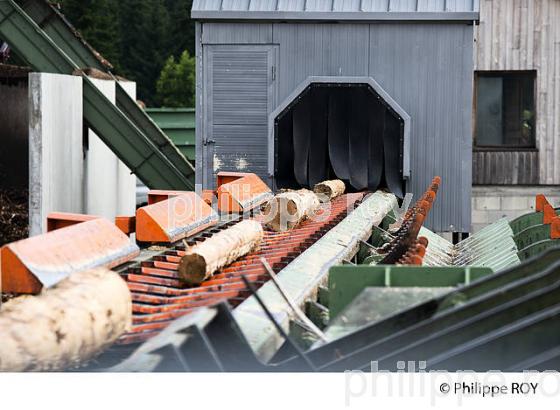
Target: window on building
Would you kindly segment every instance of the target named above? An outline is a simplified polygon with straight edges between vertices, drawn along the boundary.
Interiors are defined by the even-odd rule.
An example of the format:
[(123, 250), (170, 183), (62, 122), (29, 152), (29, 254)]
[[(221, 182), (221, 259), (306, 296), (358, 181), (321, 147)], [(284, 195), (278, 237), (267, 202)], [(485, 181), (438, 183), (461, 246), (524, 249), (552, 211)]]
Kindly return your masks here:
[(475, 73), (476, 111), (475, 116), (476, 120), (475, 127), (475, 147), (482, 148), (535, 148), (535, 86), (536, 72), (532, 71), (504, 72), (480, 72)]

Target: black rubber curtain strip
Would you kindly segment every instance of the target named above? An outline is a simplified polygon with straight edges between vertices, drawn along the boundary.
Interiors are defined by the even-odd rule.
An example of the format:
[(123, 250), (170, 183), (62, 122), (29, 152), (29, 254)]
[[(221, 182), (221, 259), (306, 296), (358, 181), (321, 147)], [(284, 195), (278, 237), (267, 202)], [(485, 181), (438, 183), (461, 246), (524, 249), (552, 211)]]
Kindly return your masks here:
[(305, 95), (298, 104), (295, 105), (293, 113), (293, 131), (294, 159), (293, 168), (294, 166), (294, 173), (297, 183), (304, 187), (309, 185), (308, 174), (308, 166), (310, 142), (310, 110), (309, 95)]
[(349, 102), (348, 94), (348, 90), (342, 89), (335, 89), (330, 92), (329, 102), (328, 125), (328, 147), (330, 160), (334, 171), (337, 177), (344, 180), (350, 180), (349, 162), (348, 121), (347, 114)]
[(367, 105), (368, 97), (362, 88), (356, 90), (351, 100), (349, 116), (348, 132), (349, 152), (348, 162), (350, 171), (350, 183), (355, 189), (360, 190), (367, 188), (368, 184), (368, 166), (369, 140), (368, 136), (369, 124)]
[(399, 198), (404, 198), (403, 183), (401, 175), (401, 169), (400, 136), (401, 132), (400, 127), (400, 121), (387, 109), (385, 116), (384, 150), (385, 175), (388, 188), (393, 193)]
[(311, 100), (311, 121), (309, 153), (308, 172), (308, 182), (310, 187), (314, 187), (317, 184), (328, 179), (328, 136), (327, 132), (328, 104), (328, 90), (322, 87), (314, 89), (310, 94)]
[(275, 175), (277, 183), (282, 187), (298, 185), (294, 178), (294, 174), (293, 157), (294, 153), (293, 128), (293, 122), (292, 111), (289, 111), (278, 120), (277, 128), (276, 151), (277, 156), (275, 161), (276, 165)]
[(401, 199), (404, 194), (404, 182), (402, 178), (402, 124), (397, 115), (384, 104), (374, 92), (362, 87), (315, 87), (308, 90), (293, 106), (290, 111), (284, 114), (278, 119), (277, 138), (276, 180), (279, 187), (292, 188), (299, 186), (309, 188), (326, 179), (336, 178), (344, 180), (355, 190), (369, 189), (373, 191), (385, 186)]
[(383, 172), (384, 159), (383, 146), (383, 136), (385, 129), (385, 116), (384, 112), (385, 108), (376, 98), (370, 98), (368, 104), (369, 130), (369, 147), (368, 170), (368, 189), (373, 192), (377, 190), (381, 183)]

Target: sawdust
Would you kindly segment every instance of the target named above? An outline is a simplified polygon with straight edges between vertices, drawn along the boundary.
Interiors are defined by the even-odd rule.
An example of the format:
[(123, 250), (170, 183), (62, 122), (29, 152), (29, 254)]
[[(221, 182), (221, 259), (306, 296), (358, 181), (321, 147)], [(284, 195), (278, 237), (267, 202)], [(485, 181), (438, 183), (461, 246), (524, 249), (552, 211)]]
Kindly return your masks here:
[(27, 190), (19, 191), (12, 189), (2, 189), (0, 192), (0, 246), (23, 239), (28, 237), (29, 232), (28, 219), (28, 194)]
[(125, 82), (129, 82), (125, 77), (117, 76), (107, 72), (102, 71), (98, 69), (91, 67), (83, 69), (77, 69), (73, 71), (72, 75), (77, 76), (86, 76), (90, 78), (102, 80), (116, 80)]

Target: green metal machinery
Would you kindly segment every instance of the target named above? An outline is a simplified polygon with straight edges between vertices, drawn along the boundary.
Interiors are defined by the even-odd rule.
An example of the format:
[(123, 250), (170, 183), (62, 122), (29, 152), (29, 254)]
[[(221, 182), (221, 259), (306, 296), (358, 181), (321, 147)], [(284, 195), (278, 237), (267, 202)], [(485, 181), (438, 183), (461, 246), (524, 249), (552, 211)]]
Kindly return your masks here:
[(530, 369), (556, 369), (559, 362), (560, 337), (556, 330), (560, 320), (559, 292), (560, 250), (556, 248), (500, 272), (483, 276), (469, 284), (460, 285), (453, 290), (418, 303), (361, 328), (326, 345), (309, 352), (309, 358), (316, 363), (329, 363), (322, 368), (326, 371), (337, 371), (341, 369), (367, 369), (373, 359), (378, 362), (379, 369), (395, 370), (398, 361), (415, 360), (426, 360), (428, 369), (445, 369), (451, 371), (462, 369), (479, 370), (497, 369), (515, 371)]
[(365, 287), (406, 288), (436, 288), (440, 287), (445, 288), (469, 284), (474, 281), (493, 273), (492, 269), (488, 268), (466, 267), (426, 267), (383, 265), (372, 266), (362, 265), (356, 266), (344, 265), (331, 268), (329, 275), (329, 308), (331, 317), (336, 317)]
[[(518, 254), (522, 260), (524, 260), (540, 254), (549, 249), (556, 246), (560, 246), (560, 240), (556, 239), (551, 239), (551, 225), (543, 223), (543, 212), (534, 212), (522, 216), (510, 222), (510, 225), (514, 234), (514, 240), (519, 250)], [(560, 215), (560, 208), (555, 208), (556, 215)]]
[(179, 150), (187, 159), (191, 164), (195, 165), (196, 156), (195, 149), (196, 145), (195, 126), (196, 117), (194, 108), (147, 108), (146, 112), (157, 125), (172, 141)]
[[(455, 245), (423, 227), (419, 234), (428, 238), (429, 242), (422, 266), (378, 265), (377, 248), (392, 240), (390, 227), (395, 221), (394, 215), (389, 214), (378, 227), (373, 228), (372, 234), (367, 243), (363, 243), (353, 263), (332, 267), (329, 272), (328, 286), (319, 288), (317, 300), (306, 306), (309, 316), (324, 332), (327, 340), (334, 341), (359, 331), (363, 327), (381, 323), (402, 312), (437, 299), (443, 301), (438, 305), (440, 310), (468, 304), (485, 293), (491, 291), (493, 300), (501, 300), (500, 288), (509, 289), (514, 282), (525, 283), (525, 278), (538, 277), (558, 256), (560, 240), (551, 238), (551, 224), (544, 224), (543, 212), (534, 212), (511, 221), (502, 219)], [(523, 291), (516, 293), (512, 290), (506, 298), (520, 298), (520, 315), (535, 311), (533, 306), (537, 300), (522, 301)], [(300, 329), (292, 333), (295, 339), (308, 341), (313, 335)], [(523, 287), (528, 293), (536, 288), (528, 282)], [(483, 314), (484, 310), (475, 310), (472, 314)], [(315, 347), (322, 345), (315, 336)], [(465, 337), (478, 331), (468, 330)], [(544, 281), (543, 286), (553, 284)], [(320, 311), (321, 315), (309, 314)], [(298, 327), (293, 325), (292, 330)]]
[[(87, 123), (113, 152), (146, 184), (152, 188), (183, 190), (194, 189), (194, 168), (172, 142), (128, 95), (116, 81), (116, 106), (109, 101), (94, 85), (87, 77), (83, 75), (83, 101), (84, 117)], [(0, 37), (7, 41), (18, 56), (36, 71), (72, 75), (79, 69), (92, 68), (110, 72), (111, 65), (91, 48), (87, 44), (56, 9), (43, 0), (20, 1), (20, 6), (12, 0), (0, 0)]]

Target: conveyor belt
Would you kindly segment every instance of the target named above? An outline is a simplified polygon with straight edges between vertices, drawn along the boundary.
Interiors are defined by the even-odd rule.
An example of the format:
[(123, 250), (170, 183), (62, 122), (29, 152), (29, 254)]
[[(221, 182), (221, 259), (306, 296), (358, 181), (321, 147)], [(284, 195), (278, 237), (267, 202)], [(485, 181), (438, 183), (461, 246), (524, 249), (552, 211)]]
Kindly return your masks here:
[[(240, 279), (243, 274), (259, 288), (270, 278), (258, 258), (265, 257), (275, 272), (279, 272), (300, 254), (318, 240), (328, 231), (339, 223), (362, 196), (355, 195), (345, 195), (332, 202), (330, 214), (323, 221), (307, 221), (295, 230), (285, 233), (266, 232), (264, 242), (259, 250), (240, 259), (215, 275), (209, 280), (194, 288), (183, 288), (178, 279), (177, 267), (181, 257), (185, 252), (185, 245), (178, 244), (144, 262), (124, 269), (121, 273), (126, 280), (132, 293), (133, 305), (133, 331), (122, 338), (120, 342), (126, 344), (141, 342), (155, 335), (162, 329), (169, 325), (172, 320), (192, 312), (196, 307), (213, 306), (225, 300), (235, 307), (249, 296), (249, 291)], [(208, 230), (188, 240), (187, 245), (193, 245), (210, 237), (217, 232), (237, 222), (233, 221), (216, 228)]]
[[(117, 82), (117, 106), (111, 103), (93, 84), (88, 78), (84, 77), (83, 93), (84, 101), (84, 117), (88, 124), (111, 150), (146, 184), (152, 188), (184, 190), (193, 189), (194, 168), (165, 135), (123, 90)], [(44, 0), (31, 0), (22, 2), (23, 9), (12, 0), (0, 0), (0, 36), (9, 43), (14, 52), (34, 69), (40, 72), (55, 73), (71, 75), (77, 70), (93, 66), (102, 69), (107, 69), (111, 66), (94, 52), (59, 13)]]

